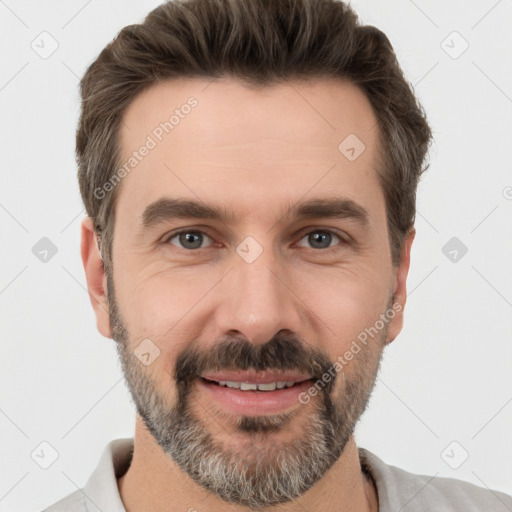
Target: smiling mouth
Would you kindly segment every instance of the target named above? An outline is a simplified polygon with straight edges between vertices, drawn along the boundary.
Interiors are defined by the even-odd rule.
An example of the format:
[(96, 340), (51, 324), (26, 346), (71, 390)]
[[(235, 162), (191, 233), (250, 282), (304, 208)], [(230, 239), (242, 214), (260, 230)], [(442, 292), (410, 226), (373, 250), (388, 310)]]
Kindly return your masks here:
[(246, 371), (224, 371), (205, 374), (198, 379), (199, 389), (207, 396), (208, 400), (215, 403), (223, 409), (239, 416), (260, 416), (281, 414), (301, 406), (300, 395), (308, 391), (314, 380), (311, 375), (290, 371), (285, 372), (269, 371), (262, 372)]
[(282, 370), (272, 369), (257, 371), (253, 369), (245, 370), (230, 370), (215, 370), (206, 372), (199, 376), (198, 382), (200, 391), (206, 395), (208, 402), (214, 403), (222, 409), (238, 416), (265, 416), (285, 413), (302, 406), (300, 399), (301, 394), (306, 392), (315, 379), (311, 374), (298, 370)]

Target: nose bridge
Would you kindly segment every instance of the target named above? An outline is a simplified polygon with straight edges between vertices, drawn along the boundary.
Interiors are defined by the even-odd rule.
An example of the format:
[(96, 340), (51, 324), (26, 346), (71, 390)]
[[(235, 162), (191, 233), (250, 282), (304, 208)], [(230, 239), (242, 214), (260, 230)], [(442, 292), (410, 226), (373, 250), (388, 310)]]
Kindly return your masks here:
[(271, 237), (266, 238), (268, 244), (264, 247), (258, 243), (254, 237), (247, 237), (237, 247), (233, 259), (233, 268), (226, 278), (223, 286), (221, 302), (218, 306), (218, 326), (223, 334), (233, 330), (241, 333), (250, 341), (258, 344), (267, 342), (278, 332), (283, 329), (295, 332), (299, 329), (300, 316), (294, 296), (285, 284), (287, 280), (280, 261), (276, 258), (271, 245), (269, 241)]

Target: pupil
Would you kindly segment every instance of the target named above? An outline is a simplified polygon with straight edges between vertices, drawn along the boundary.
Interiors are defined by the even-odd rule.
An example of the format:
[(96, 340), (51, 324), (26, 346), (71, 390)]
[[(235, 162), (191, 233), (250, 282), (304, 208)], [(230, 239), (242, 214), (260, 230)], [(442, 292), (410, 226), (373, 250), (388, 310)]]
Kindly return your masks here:
[[(328, 242), (327, 245), (328, 247), (330, 240), (328, 237), (332, 236), (328, 233), (322, 232), (318, 232), (313, 235), (313, 241), (312, 245), (314, 246), (316, 244), (320, 242), (321, 245), (322, 240), (322, 238), (325, 243), (326, 238)], [(325, 247), (325, 246), (326, 245), (322, 246)]]
[[(189, 248), (194, 248), (192, 249), (199, 248), (201, 245), (201, 239), (199, 234), (195, 233), (185, 233), (180, 236), (182, 237), (181, 242), (183, 245)], [(195, 247), (189, 247), (191, 246), (186, 244), (192, 244), (193, 246), (195, 242)], [(194, 237), (196, 237), (196, 239), (194, 242)]]

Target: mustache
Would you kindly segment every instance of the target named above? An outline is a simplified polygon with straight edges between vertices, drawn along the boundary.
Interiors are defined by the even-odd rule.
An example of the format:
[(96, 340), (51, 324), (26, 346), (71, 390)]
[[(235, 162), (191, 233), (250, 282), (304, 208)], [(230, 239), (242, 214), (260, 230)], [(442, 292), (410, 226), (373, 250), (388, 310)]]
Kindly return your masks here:
[[(258, 372), (266, 370), (297, 370), (312, 375), (315, 381), (321, 378), (333, 365), (328, 356), (318, 349), (308, 346), (300, 341), (295, 336), (277, 333), (272, 339), (264, 344), (256, 345), (244, 338), (227, 338), (206, 349), (202, 349), (196, 344), (189, 345), (177, 358), (174, 371), (174, 377), (179, 387), (188, 388), (192, 382), (206, 372), (226, 370), (247, 370), (252, 369)], [(334, 385), (335, 377), (327, 385), (325, 391), (329, 392)]]

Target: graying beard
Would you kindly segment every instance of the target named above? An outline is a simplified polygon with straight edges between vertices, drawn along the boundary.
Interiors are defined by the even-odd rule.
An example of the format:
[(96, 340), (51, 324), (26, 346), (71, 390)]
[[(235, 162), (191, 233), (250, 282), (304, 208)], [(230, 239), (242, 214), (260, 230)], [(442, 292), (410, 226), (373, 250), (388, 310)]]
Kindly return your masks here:
[[(333, 436), (325, 436), (325, 422), (318, 417), (314, 418), (304, 440), (297, 441), (280, 446), (276, 454), (270, 449), (265, 453), (256, 452), (247, 457), (238, 452), (226, 450), (216, 445), (211, 437), (187, 413), (174, 422), (161, 447), (175, 460), (177, 464), (199, 484), (227, 502), (236, 503), (257, 509), (287, 502), (299, 497), (313, 485), (338, 458), (345, 443), (335, 444), (327, 440)], [(155, 421), (156, 426), (169, 425), (168, 418), (163, 417), (163, 422)], [(260, 418), (266, 422), (270, 418)]]
[[(153, 386), (148, 376), (141, 373), (138, 378), (129, 369), (131, 376), (130, 381), (138, 384), (134, 396), (141, 397), (142, 408), (136, 400), (139, 412), (147, 427), (164, 451), (172, 457), (184, 472), (197, 483), (225, 501), (259, 509), (291, 501), (299, 497), (312, 487), (339, 458), (353, 430), (347, 431), (347, 426), (353, 424), (358, 414), (360, 405), (353, 401), (349, 410), (345, 410), (342, 418), (338, 412), (332, 412), (329, 418), (328, 397), (324, 397), (324, 411), (318, 405), (317, 412), (306, 429), (305, 438), (280, 446), (277, 452), (271, 447), (264, 453), (255, 452), (247, 455), (225, 449), (213, 440), (212, 436), (201, 427), (197, 419), (193, 418), (187, 406), (187, 400), (178, 401), (178, 405), (169, 412), (157, 394), (152, 392)], [(238, 419), (238, 430), (249, 427), (263, 437), (264, 430), (275, 430), (290, 418), (288, 414), (279, 416), (254, 418), (243, 417)], [(346, 390), (350, 394), (356, 390)]]
[[(312, 487), (339, 458), (358, 420), (366, 408), (380, 367), (380, 353), (374, 361), (364, 352), (360, 375), (355, 382), (346, 381), (344, 392), (344, 409), (337, 407), (325, 393), (321, 393), (313, 418), (304, 430), (304, 438), (279, 446), (276, 454), (271, 445), (265, 453), (254, 452), (246, 456), (232, 450), (227, 450), (214, 441), (212, 437), (191, 414), (188, 408), (188, 396), (180, 396), (175, 407), (170, 412), (150, 376), (142, 371), (128, 347), (128, 333), (120, 319), (115, 302), (111, 311), (111, 321), (116, 333), (117, 349), (130, 392), (138, 413), (161, 448), (174, 459), (181, 469), (200, 485), (225, 501), (259, 509), (291, 501), (299, 497)], [(236, 426), (239, 430), (258, 436), (277, 430), (290, 420), (289, 414), (256, 418), (242, 417), (237, 420)]]

